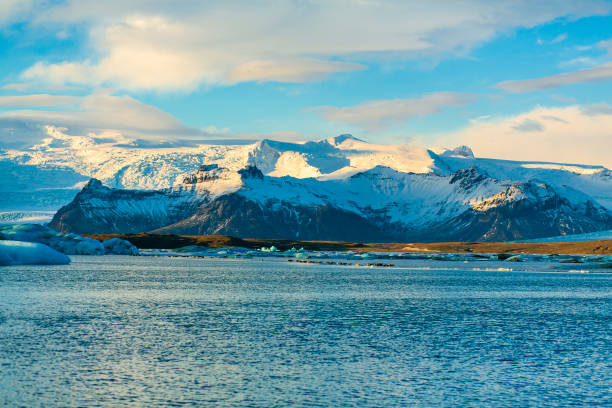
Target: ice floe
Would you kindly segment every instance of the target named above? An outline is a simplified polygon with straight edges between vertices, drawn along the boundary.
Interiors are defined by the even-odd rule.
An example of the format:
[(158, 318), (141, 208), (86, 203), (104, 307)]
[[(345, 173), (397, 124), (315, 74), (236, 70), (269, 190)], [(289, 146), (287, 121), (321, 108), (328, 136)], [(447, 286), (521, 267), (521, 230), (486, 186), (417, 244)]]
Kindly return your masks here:
[(15, 225), (0, 225), (0, 240), (8, 240), (41, 243), (67, 255), (104, 255), (105, 249), (100, 241), (90, 238), (70, 233), (59, 233), (52, 229), (46, 226), (38, 224), (19, 224)]
[(128, 241), (118, 238), (112, 238), (108, 240), (102, 242), (106, 254), (121, 255), (138, 255), (139, 253), (138, 248)]
[(0, 266), (15, 265), (64, 265), (70, 263), (70, 258), (64, 254), (57, 251), (44, 244), (29, 242), (4, 240), (0, 242)]
[(118, 238), (114, 238), (101, 242), (95, 239), (90, 238), (71, 233), (60, 233), (46, 226), (38, 224), (16, 224), (12, 225), (0, 225), (0, 240), (6, 240), (41, 243), (50, 247), (64, 254), (71, 255), (102, 255), (106, 254), (121, 255), (136, 255), (139, 253), (138, 248), (128, 241)]
[(214, 248), (192, 245), (176, 249), (148, 249), (140, 250), (140, 254), (146, 256), (155, 256), (241, 259), (258, 258), (305, 264), (372, 267), (391, 266), (416, 270), (434, 268), (440, 270), (463, 270), (486, 271), (555, 271), (565, 272), (575, 268), (575, 264), (579, 264), (594, 272), (609, 272), (612, 268), (612, 255), (555, 255), (512, 253), (481, 253), (391, 252), (328, 251), (306, 250), (302, 248), (271, 251), (268, 247), (253, 249), (231, 247), (223, 248)]

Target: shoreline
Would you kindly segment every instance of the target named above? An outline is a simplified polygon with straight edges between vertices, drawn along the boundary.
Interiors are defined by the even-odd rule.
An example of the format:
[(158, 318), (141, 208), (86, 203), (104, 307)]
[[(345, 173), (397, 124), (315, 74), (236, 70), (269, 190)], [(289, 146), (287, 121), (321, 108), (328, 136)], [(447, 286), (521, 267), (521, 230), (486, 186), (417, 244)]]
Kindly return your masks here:
[(240, 238), (222, 235), (187, 236), (168, 234), (136, 233), (138, 234), (90, 234), (85, 236), (103, 241), (113, 238), (120, 238), (129, 241), (140, 249), (174, 249), (190, 245), (195, 245), (213, 248), (240, 247), (244, 248), (255, 249), (274, 246), (280, 250), (287, 250), (293, 248), (302, 248), (313, 251), (340, 251), (379, 252), (424, 252), (447, 253), (529, 254), (602, 255), (612, 255), (612, 240), (560, 242), (554, 243), (547, 242), (537, 243), (483, 242), (444, 242), (422, 243), (365, 243), (334, 241), (301, 241), (297, 240)]

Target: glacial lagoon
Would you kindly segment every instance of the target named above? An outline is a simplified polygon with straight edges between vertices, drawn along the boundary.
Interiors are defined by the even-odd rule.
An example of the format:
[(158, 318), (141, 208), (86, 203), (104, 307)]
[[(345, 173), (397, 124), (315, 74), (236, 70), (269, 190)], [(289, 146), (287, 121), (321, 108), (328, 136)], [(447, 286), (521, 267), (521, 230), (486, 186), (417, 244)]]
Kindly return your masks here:
[[(337, 265), (334, 257), (312, 256), (319, 263), (298, 263), (294, 258), (216, 252), (216, 256), (187, 257), (163, 252), (147, 254), (156, 256), (73, 256), (71, 265), (45, 266), (13, 266), (0, 268), (0, 406), (218, 406), (243, 407), (300, 406), (372, 406), (611, 406), (612, 400), (612, 276), (606, 259), (524, 257), (520, 263), (465, 256), (343, 260), (349, 265)], [(378, 261), (394, 265), (390, 267), (367, 266)]]

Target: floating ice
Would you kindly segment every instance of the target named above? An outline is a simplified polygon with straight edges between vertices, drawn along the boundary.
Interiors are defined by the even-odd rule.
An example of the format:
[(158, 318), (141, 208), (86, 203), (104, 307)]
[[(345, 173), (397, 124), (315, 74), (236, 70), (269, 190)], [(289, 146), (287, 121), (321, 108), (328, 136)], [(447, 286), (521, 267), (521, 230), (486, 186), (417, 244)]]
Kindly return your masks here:
[(273, 246), (268, 247), (270, 248), (264, 247), (263, 247), (259, 250), (262, 252), (278, 252), (278, 251), (277, 247)]
[(177, 248), (173, 250), (174, 252), (183, 253), (191, 253), (204, 252), (208, 250), (208, 248), (203, 246), (195, 245), (189, 245), (183, 247)]
[(506, 259), (507, 262), (522, 262), (522, 260), (520, 256), (516, 255), (514, 256), (512, 256)]
[(30, 242), (4, 240), (0, 242), (0, 265), (63, 265), (71, 263), (69, 257), (43, 244)]
[(103, 242), (103, 246), (106, 254), (125, 255), (138, 255), (139, 253), (138, 248), (128, 241), (118, 238), (113, 238)]
[(75, 234), (69, 233), (70, 234), (59, 233), (49, 227), (38, 224), (19, 224), (15, 225), (0, 225), (0, 240), (9, 240), (41, 243), (65, 254), (72, 255), (103, 255), (105, 251), (104, 247), (100, 241)]

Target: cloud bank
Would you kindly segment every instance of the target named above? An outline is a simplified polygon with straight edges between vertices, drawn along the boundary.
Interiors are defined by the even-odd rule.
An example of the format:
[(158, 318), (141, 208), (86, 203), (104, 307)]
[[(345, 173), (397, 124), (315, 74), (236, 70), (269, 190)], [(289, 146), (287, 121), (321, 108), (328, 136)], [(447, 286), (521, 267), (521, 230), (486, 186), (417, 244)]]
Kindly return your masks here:
[(221, 84), (248, 81), (304, 82), (323, 79), (333, 74), (363, 69), (363, 62), (382, 59), (406, 59), (417, 57), (443, 58), (448, 55), (465, 54), (478, 45), (508, 31), (521, 27), (530, 27), (559, 18), (575, 18), (606, 13), (610, 6), (601, 0), (585, 0), (578, 3), (570, 0), (494, 2), (482, 0), (448, 0), (416, 3), (397, 0), (366, 1), (362, 0), (279, 0), (272, 3), (233, 0), (215, 1), (118, 1), (69, 0), (63, 3), (41, 3), (31, 19), (41, 25), (65, 25), (86, 23), (90, 25), (90, 48), (83, 58), (59, 62), (40, 61), (23, 73), (25, 79), (61, 84), (68, 83), (117, 86), (125, 89), (190, 90), (202, 85)]
[(379, 100), (370, 101), (354, 106), (345, 107), (321, 106), (310, 109), (319, 113), (328, 121), (360, 126), (368, 130), (375, 130), (389, 126), (400, 124), (407, 119), (417, 116), (423, 116), (441, 112), (444, 108), (462, 106), (474, 102), (476, 96), (466, 93), (444, 92), (437, 92), (414, 98)]
[(608, 81), (612, 81), (612, 61), (596, 67), (572, 72), (553, 75), (534, 79), (505, 81), (495, 85), (495, 88), (502, 89), (512, 92), (519, 93), (540, 90), (547, 90), (557, 88), (562, 86), (583, 83), (592, 83)]
[[(0, 97), (0, 106), (11, 106), (13, 109), (0, 113), (0, 146), (16, 148), (30, 146), (38, 142), (45, 133), (44, 129), (47, 125), (67, 128), (73, 134), (79, 135), (94, 134), (113, 131), (125, 137), (155, 140), (163, 140), (173, 138), (204, 138), (210, 136), (203, 131), (185, 126), (171, 115), (159, 109), (141, 102), (129, 96), (117, 96), (102, 92), (82, 97), (57, 95), (29, 95)], [(70, 109), (60, 109), (62, 104), (70, 104)], [(49, 109), (31, 109), (49, 106)]]
[(38, 94), (11, 96), (0, 96), (0, 107), (10, 108), (0, 112), (0, 149), (21, 149), (33, 146), (48, 136), (48, 128), (59, 129), (71, 136), (81, 136), (90, 135), (95, 138), (112, 138), (125, 147), (167, 148), (193, 147), (202, 144), (242, 144), (265, 138), (280, 140), (303, 140), (305, 135), (294, 131), (281, 131), (269, 133), (236, 133), (227, 128), (218, 128), (212, 125), (202, 129), (187, 126), (170, 114), (153, 106), (141, 102), (128, 95), (114, 95), (105, 89), (86, 96), (77, 96)]
[(468, 127), (457, 132), (437, 136), (438, 143), (449, 146), (464, 144), (471, 146), (478, 157), (492, 157), (516, 160), (547, 161), (567, 163), (603, 165), (612, 170), (612, 157), (609, 144), (612, 139), (612, 106), (604, 104), (585, 106), (574, 105), (567, 107), (538, 107), (530, 111), (512, 117), (474, 120)]

